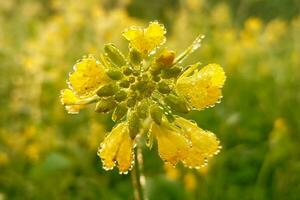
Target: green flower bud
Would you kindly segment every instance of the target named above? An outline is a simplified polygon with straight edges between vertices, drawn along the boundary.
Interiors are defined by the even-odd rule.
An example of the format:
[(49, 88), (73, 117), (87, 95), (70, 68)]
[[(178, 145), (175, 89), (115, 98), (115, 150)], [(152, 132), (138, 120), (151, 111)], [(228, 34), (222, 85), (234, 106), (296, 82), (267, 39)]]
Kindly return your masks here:
[(171, 89), (169, 85), (165, 82), (160, 82), (158, 85), (158, 91), (163, 94), (166, 94), (170, 93)]
[(169, 106), (175, 111), (183, 113), (185, 113), (189, 112), (189, 109), (185, 101), (181, 98), (172, 94), (170, 94), (164, 98), (164, 102)]
[(121, 90), (119, 91), (115, 94), (114, 99), (119, 102), (124, 101), (127, 97), (127, 93), (125, 92), (127, 91)]
[(148, 102), (145, 100), (143, 101), (141, 101), (139, 105), (137, 107), (137, 112), (139, 116), (139, 117), (144, 119), (148, 116), (149, 106)]
[(124, 56), (117, 47), (116, 47), (112, 44), (105, 44), (104, 46), (104, 50), (107, 55), (110, 59), (112, 63), (119, 67), (124, 66), (126, 63), (125, 57)]
[(153, 81), (158, 82), (162, 79), (157, 75), (154, 75), (152, 78)]
[(129, 53), (129, 58), (131, 63), (136, 66), (140, 64), (142, 60), (142, 56), (136, 49), (132, 48)]
[(98, 89), (96, 93), (99, 97), (106, 97), (114, 95), (118, 90), (118, 87), (114, 84), (107, 84), (109, 85), (105, 85)]
[(111, 69), (107, 71), (106, 74), (113, 80), (119, 80), (123, 78), (123, 76), (122, 72), (121, 72), (118, 70)]
[(129, 115), (128, 120), (128, 125), (129, 133), (131, 137), (131, 138), (135, 138), (135, 136), (139, 133), (140, 127), (140, 122), (139, 117), (136, 112), (133, 112)]
[(163, 111), (159, 106), (155, 104), (156, 105), (152, 105), (150, 108), (150, 113), (151, 117), (155, 123), (160, 125), (162, 120), (163, 112)]
[(97, 102), (95, 110), (96, 112), (105, 113), (106, 113), (114, 109), (117, 105), (115, 101), (111, 99), (104, 99), (100, 100), (99, 102)]
[(123, 70), (123, 73), (128, 76), (129, 75), (132, 73), (132, 69), (130, 67), (126, 66)]
[(128, 77), (130, 78), (128, 79), (130, 83), (134, 83), (135, 81), (135, 77), (131, 76), (132, 77)]
[(118, 121), (123, 118), (126, 114), (128, 109), (127, 108), (125, 104), (126, 103), (122, 103), (118, 105), (115, 109), (112, 115), (112, 120), (116, 122), (117, 121)]
[(127, 105), (128, 107), (132, 107), (136, 104), (137, 96), (138, 95), (132, 95), (128, 97), (127, 101)]
[(120, 82), (119, 85), (120, 87), (124, 88), (128, 88), (130, 86), (130, 82), (128, 80), (124, 80)]
[(161, 75), (161, 77), (166, 79), (178, 77), (177, 76), (181, 73), (182, 69), (182, 68), (178, 66), (175, 66), (169, 69), (166, 69), (162, 70)]

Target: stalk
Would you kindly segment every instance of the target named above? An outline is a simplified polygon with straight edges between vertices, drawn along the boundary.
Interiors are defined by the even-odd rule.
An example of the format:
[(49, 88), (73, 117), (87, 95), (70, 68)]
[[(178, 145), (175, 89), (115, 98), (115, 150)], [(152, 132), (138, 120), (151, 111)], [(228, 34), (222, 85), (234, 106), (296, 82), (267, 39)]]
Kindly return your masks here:
[(138, 143), (135, 154), (135, 165), (131, 173), (131, 175), (134, 191), (134, 199), (137, 200), (147, 200), (148, 198), (146, 197), (145, 188), (146, 181), (145, 177), (143, 173), (143, 160), (142, 149)]

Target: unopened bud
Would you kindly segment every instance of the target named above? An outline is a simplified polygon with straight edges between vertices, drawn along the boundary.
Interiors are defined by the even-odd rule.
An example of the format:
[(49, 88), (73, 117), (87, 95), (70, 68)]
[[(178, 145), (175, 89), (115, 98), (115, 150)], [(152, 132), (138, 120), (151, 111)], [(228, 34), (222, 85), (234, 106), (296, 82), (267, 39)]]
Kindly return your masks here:
[(99, 97), (106, 97), (111, 96), (115, 94), (117, 92), (118, 88), (115, 84), (107, 84), (109, 85), (105, 85), (98, 89), (96, 93)]
[(119, 91), (115, 94), (114, 99), (119, 102), (124, 101), (127, 97), (127, 93), (125, 92), (127, 91), (121, 90)]
[(170, 94), (164, 98), (165, 103), (169, 106), (175, 111), (183, 113), (185, 113), (189, 112), (189, 109), (185, 101), (181, 98), (172, 94)]
[(149, 110), (148, 112), (149, 107), (148, 102), (144, 100), (145, 101), (140, 102), (140, 103), (137, 108), (137, 112), (139, 116), (140, 117), (144, 119), (148, 116), (148, 114)]
[(107, 44), (105, 45), (104, 46), (104, 50), (107, 55), (110, 59), (112, 63), (119, 67), (124, 66), (126, 63), (125, 57), (124, 56), (119, 49), (112, 44)]
[(163, 94), (168, 94), (171, 90), (170, 86), (165, 82), (160, 82), (158, 85), (158, 91)]
[(129, 53), (130, 62), (134, 65), (136, 66), (140, 64), (142, 60), (142, 56), (136, 49), (132, 48)]
[(122, 72), (121, 72), (118, 70), (111, 69), (107, 71), (106, 74), (113, 80), (118, 80), (122, 79), (123, 75)]
[(124, 103), (117, 105), (117, 106), (114, 111), (112, 115), (112, 120), (116, 122), (117, 121), (118, 121), (123, 118), (126, 114), (128, 109), (127, 108), (125, 104), (126, 103)]
[(128, 125), (129, 133), (131, 137), (131, 138), (135, 138), (135, 136), (139, 133), (140, 127), (140, 122), (139, 117), (136, 112), (133, 112), (129, 115), (128, 120)]
[(106, 113), (114, 109), (116, 106), (117, 105), (116, 102), (110, 99), (103, 99), (99, 101), (96, 105), (95, 111), (98, 112), (102, 113)]
[(169, 51), (171, 50), (163, 49), (158, 58), (156, 59), (156, 63), (157, 63), (163, 67), (161, 68), (168, 68), (172, 66), (175, 56), (175, 52), (173, 51)]
[(177, 76), (181, 73), (182, 69), (182, 68), (178, 66), (174, 66), (174, 67), (167, 69), (162, 70), (161, 75), (161, 77), (166, 79), (178, 77)]
[(152, 105), (150, 108), (150, 113), (151, 117), (155, 123), (160, 125), (162, 120), (163, 112), (163, 110), (157, 105)]

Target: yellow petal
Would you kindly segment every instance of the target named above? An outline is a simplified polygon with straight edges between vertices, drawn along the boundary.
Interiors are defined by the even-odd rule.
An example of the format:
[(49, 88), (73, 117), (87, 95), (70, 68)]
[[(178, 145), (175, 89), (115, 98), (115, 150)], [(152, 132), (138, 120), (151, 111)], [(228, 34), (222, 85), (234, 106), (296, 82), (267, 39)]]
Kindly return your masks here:
[(173, 130), (165, 125), (157, 125), (156, 123), (152, 123), (151, 130), (151, 131), (156, 137), (158, 145), (158, 150), (159, 154), (163, 161), (164, 161), (173, 165), (177, 164), (177, 162), (183, 159), (187, 154), (189, 150), (190, 145), (187, 140), (179, 131)]
[(127, 128), (127, 131), (124, 133), (123, 138), (118, 151), (116, 159), (117, 161), (120, 174), (126, 174), (132, 168), (134, 160), (133, 143), (133, 139), (132, 141)]
[(219, 144), (219, 140), (216, 137), (212, 132), (206, 131), (200, 128), (194, 123), (190, 121), (183, 118), (176, 118), (175, 123), (176, 125), (180, 127), (185, 134), (187, 138), (191, 141), (192, 145), (189, 152), (188, 156), (185, 157), (184, 161), (183, 161), (186, 166), (193, 168), (197, 168), (206, 165), (207, 160), (214, 155), (218, 153), (220, 148)]
[(184, 97), (191, 106), (197, 109), (203, 109), (209, 106), (211, 106), (218, 102), (222, 98), (222, 93), (221, 88), (223, 87), (226, 77), (222, 67), (216, 64), (209, 64), (201, 69), (200, 71), (196, 71), (193, 75), (189, 76), (183, 76), (179, 78), (176, 84), (176, 91), (180, 96)]
[(62, 104), (65, 105), (75, 104), (79, 101), (82, 100), (76, 96), (73, 92), (73, 91), (69, 89), (65, 89), (61, 91), (61, 94), (60, 99)]
[(68, 114), (78, 114), (80, 110), (84, 108), (86, 106), (82, 105), (66, 105), (65, 107), (65, 111), (66, 110)]
[(82, 100), (83, 99), (78, 98), (70, 89), (65, 89), (61, 91), (61, 97), (60, 95), (61, 103), (66, 106), (65, 107), (66, 111), (70, 114), (78, 114), (81, 109), (85, 107), (84, 105), (73, 105), (71, 104), (75, 104)]
[(86, 58), (84, 58), (79, 62), (74, 65), (74, 71), (69, 77), (69, 85), (74, 92), (80, 97), (84, 97), (89, 96), (94, 93), (96, 89), (100, 87), (102, 85), (110, 81), (109, 77), (106, 75), (104, 66), (101, 65), (99, 61), (98, 61), (91, 55)]
[(127, 129), (126, 123), (124, 122), (119, 124), (115, 127), (112, 130), (106, 137), (103, 142), (102, 142), (98, 151), (98, 156), (102, 159), (103, 167), (104, 169), (108, 170), (113, 169), (113, 168), (115, 165), (115, 158), (117, 154), (123, 138), (124, 133)]
[(132, 27), (128, 29), (123, 32), (123, 36), (130, 42), (130, 46), (135, 49), (143, 55), (143, 56), (147, 56), (157, 48), (157, 47), (165, 42), (165, 36), (166, 31), (163, 25), (158, 23), (159, 22), (151, 22), (147, 28), (145, 29), (134, 27)]

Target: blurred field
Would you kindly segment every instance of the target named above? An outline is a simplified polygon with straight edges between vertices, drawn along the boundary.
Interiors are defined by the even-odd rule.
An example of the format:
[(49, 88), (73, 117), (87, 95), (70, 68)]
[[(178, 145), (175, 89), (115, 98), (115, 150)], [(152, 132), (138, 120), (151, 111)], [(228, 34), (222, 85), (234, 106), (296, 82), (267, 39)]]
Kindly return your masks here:
[(98, 56), (104, 43), (113, 42), (125, 50), (127, 43), (121, 36), (123, 29), (132, 25), (146, 25), (149, 21), (158, 20), (166, 25), (168, 32), (167, 46), (173, 48), (179, 52), (189, 45), (200, 32), (206, 35), (203, 46), (185, 62), (192, 63), (199, 60), (204, 64), (215, 62), (224, 66), (227, 76), (222, 102), (213, 108), (198, 112), (190, 113), (187, 117), (196, 120), (201, 127), (211, 130), (219, 137), (223, 147), (221, 152), (207, 168), (198, 171), (186, 169), (181, 166), (174, 168), (164, 165), (158, 156), (155, 146), (152, 151), (144, 148), (147, 189), (150, 200), (159, 199), (163, 200), (202, 199), (212, 200), (227, 199), (261, 199), (300, 199), (300, 119), (300, 3), (296, 0), (277, 1), (271, 0), (229, 1), (179, 0), (155, 0), (151, 1), (125, 0), (54, 0), (50, 1), (42, 0), (0, 0), (0, 185), (0, 200), (13, 199), (101, 199), (109, 200), (133, 199), (133, 193), (129, 174), (121, 176), (116, 171), (107, 172), (102, 169), (100, 159), (96, 156), (97, 149), (105, 134), (113, 125), (108, 116), (97, 114), (91, 109), (86, 109), (78, 115), (68, 115), (59, 101), (59, 92), (63, 88), (68, 74), (76, 60), (89, 53)]

